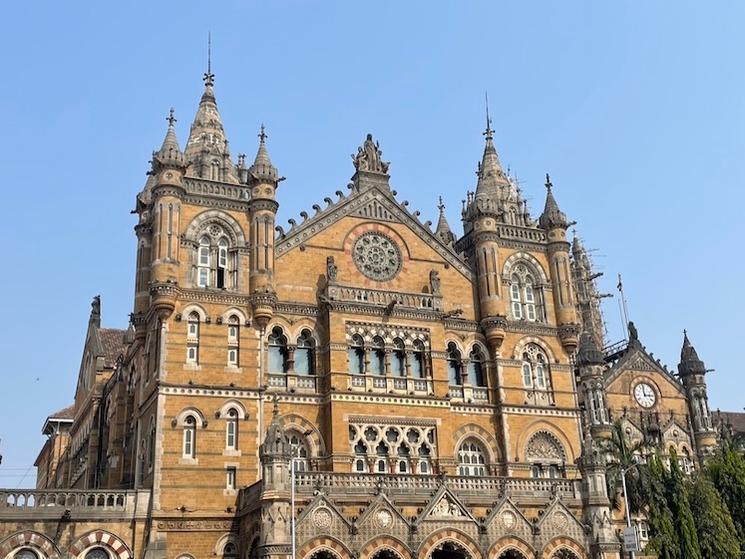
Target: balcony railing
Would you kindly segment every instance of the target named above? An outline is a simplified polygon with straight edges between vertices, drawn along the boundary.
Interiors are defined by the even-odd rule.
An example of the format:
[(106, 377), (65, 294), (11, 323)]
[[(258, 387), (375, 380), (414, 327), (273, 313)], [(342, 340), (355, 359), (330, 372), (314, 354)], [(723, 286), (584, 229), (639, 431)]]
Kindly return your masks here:
[[(390, 475), (322, 472), (301, 472), (296, 475), (296, 489), (300, 494), (312, 493), (319, 489), (336, 490), (345, 494), (368, 494), (383, 486), (396, 494), (428, 494), (438, 489), (443, 481), (438, 475), (416, 475), (406, 474)], [(571, 499), (580, 497), (580, 481), (565, 479), (544, 479), (505, 477), (483, 477), (449, 476), (445, 478), (448, 487), (458, 493), (476, 496), (483, 495), (495, 496), (501, 494), (519, 497), (545, 497), (555, 494)]]
[(489, 392), (487, 387), (476, 387), (469, 385), (449, 385), (448, 394), (451, 399), (458, 400), (465, 402), (472, 402), (485, 404), (489, 402)]
[(408, 293), (337, 285), (333, 283), (327, 287), (326, 297), (332, 301), (363, 303), (386, 307), (393, 305), (408, 308), (442, 312), (443, 308), (443, 301), (442, 296), (428, 293)]
[(315, 393), (317, 390), (317, 377), (310, 375), (282, 374), (281, 373), (270, 373), (268, 376), (268, 385), (270, 389), (276, 389), (285, 391), (309, 393)]
[(407, 377), (382, 376), (370, 374), (354, 374), (350, 376), (350, 389), (357, 391), (366, 391), (370, 392), (423, 395), (427, 395), (433, 393), (431, 380)]
[(73, 490), (69, 489), (61, 490), (1, 489), (0, 490), (0, 516), (13, 516), (25, 513), (38, 514), (45, 512), (63, 511), (68, 510), (72, 512), (114, 512), (133, 513), (146, 510), (149, 502), (150, 491)]

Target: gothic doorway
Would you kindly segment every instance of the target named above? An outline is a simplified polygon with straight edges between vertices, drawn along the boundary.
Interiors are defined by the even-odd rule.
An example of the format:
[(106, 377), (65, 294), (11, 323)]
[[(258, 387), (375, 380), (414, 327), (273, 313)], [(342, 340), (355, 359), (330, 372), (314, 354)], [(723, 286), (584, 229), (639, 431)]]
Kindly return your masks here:
[(514, 549), (509, 549), (500, 554), (498, 559), (528, 559), (522, 553)]
[(471, 559), (464, 549), (450, 542), (446, 542), (437, 549), (432, 552), (431, 559)]
[(552, 555), (551, 559), (579, 559), (575, 553), (570, 550), (564, 548), (557, 551)]

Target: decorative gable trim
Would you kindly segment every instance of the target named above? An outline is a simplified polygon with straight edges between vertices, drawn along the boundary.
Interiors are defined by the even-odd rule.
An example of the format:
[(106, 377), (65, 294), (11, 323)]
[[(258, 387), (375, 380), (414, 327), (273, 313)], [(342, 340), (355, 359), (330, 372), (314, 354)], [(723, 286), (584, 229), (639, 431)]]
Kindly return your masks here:
[(382, 221), (401, 223), (407, 226), (446, 261), (465, 276), (468, 280), (473, 280), (471, 268), (461, 256), (435, 236), (434, 232), (422, 223), (404, 207), (404, 203), (398, 203), (390, 192), (385, 192), (377, 186), (373, 186), (368, 189), (354, 192), (351, 196), (345, 198), (339, 190), (340, 199), (335, 203), (329, 198), (325, 199), (329, 206), (323, 210), (316, 204), (316, 215), (309, 217), (299, 225), (295, 224), (294, 219), (290, 221), (292, 227), (286, 234), (279, 228), (280, 233), (276, 240), (275, 255), (279, 257), (346, 217), (350, 216)]
[(479, 523), (472, 515), (468, 509), (446, 486), (442, 485), (414, 523), (417, 526), (426, 521), (468, 522), (472, 522), (478, 526)]
[(630, 345), (618, 361), (605, 371), (604, 380), (605, 387), (608, 387), (625, 372), (630, 371), (639, 371), (659, 374), (680, 392), (684, 395), (685, 391), (682, 385), (659, 361), (654, 359), (646, 350), (642, 345)]

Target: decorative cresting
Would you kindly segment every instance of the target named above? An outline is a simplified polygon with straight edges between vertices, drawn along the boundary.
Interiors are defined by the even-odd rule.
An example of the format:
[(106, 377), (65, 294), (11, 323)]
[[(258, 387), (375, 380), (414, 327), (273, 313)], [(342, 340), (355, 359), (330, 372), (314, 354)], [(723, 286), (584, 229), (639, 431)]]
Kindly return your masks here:
[(371, 231), (363, 234), (355, 241), (352, 250), (353, 260), (359, 271), (368, 278), (378, 281), (389, 281), (397, 275), (401, 267), (402, 258), (400, 249), (390, 237), (378, 232)]
[(122, 559), (132, 559), (131, 551), (121, 539), (111, 533), (101, 530), (95, 530), (79, 538), (69, 549), (70, 554), (75, 557), (90, 547), (99, 546), (105, 547), (113, 553), (115, 558)]
[(53, 542), (43, 535), (32, 531), (23, 531), (10, 536), (3, 541), (0, 545), (0, 557), (8, 557), (10, 553), (19, 548), (26, 547), (38, 550), (47, 559), (60, 559), (60, 553), (55, 546)]

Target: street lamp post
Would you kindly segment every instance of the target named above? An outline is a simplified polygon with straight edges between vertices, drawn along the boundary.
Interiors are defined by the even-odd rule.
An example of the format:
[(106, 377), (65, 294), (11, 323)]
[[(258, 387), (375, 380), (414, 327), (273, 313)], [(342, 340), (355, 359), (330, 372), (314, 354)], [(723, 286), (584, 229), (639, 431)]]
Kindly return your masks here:
[[(639, 466), (636, 462), (630, 466), (626, 468), (621, 468), (621, 474), (622, 486), (624, 497), (624, 503), (626, 516), (627, 526), (630, 529), (632, 525), (631, 523), (630, 508), (627, 491), (626, 482), (626, 472)], [(634, 559), (635, 555), (634, 551), (629, 551), (630, 559)], [(638, 546), (638, 542), (635, 535), (635, 540)]]

